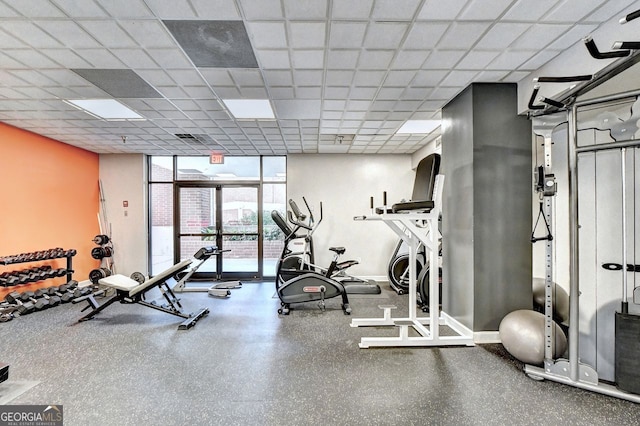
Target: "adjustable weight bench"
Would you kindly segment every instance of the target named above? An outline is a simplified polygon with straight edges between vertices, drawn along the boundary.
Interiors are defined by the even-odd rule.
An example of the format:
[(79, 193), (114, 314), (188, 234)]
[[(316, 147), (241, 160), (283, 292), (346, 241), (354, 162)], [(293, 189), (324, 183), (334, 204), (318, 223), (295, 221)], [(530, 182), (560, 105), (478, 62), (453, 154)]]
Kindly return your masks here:
[[(93, 318), (97, 314), (115, 302), (130, 304), (138, 304), (186, 319), (177, 327), (181, 330), (190, 328), (201, 318), (209, 313), (209, 308), (202, 308), (194, 313), (186, 313), (182, 311), (182, 306), (167, 282), (177, 274), (183, 271), (191, 264), (192, 260), (185, 260), (141, 283), (123, 275), (117, 274), (100, 279), (98, 283), (103, 287), (115, 290), (115, 294), (100, 305), (96, 300), (95, 295), (104, 294), (104, 290), (72, 300), (75, 304), (86, 300), (89, 304), (82, 310), (93, 309), (88, 313), (77, 321), (79, 322), (86, 321)], [(162, 303), (155, 301), (149, 302), (145, 300), (145, 294), (156, 287), (160, 290), (164, 299), (159, 299)]]

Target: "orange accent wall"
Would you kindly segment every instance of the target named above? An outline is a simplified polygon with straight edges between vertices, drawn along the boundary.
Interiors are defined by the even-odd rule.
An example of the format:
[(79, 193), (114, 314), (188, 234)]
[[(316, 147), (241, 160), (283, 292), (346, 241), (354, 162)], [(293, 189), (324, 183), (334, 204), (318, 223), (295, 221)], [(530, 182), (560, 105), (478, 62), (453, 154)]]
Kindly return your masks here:
[[(99, 155), (37, 134), (0, 123), (0, 256), (5, 256), (59, 247), (78, 250), (73, 259), (74, 279), (78, 281), (86, 280), (91, 269), (98, 267), (100, 263), (91, 257), (90, 252), (95, 245), (91, 239), (100, 232), (97, 217), (99, 209)], [(0, 301), (8, 292), (30, 290), (65, 283), (66, 276), (24, 285), (9, 287), (0, 287)], [(19, 270), (48, 264), (55, 268), (66, 268), (66, 258), (53, 260), (0, 266), (0, 272)]]

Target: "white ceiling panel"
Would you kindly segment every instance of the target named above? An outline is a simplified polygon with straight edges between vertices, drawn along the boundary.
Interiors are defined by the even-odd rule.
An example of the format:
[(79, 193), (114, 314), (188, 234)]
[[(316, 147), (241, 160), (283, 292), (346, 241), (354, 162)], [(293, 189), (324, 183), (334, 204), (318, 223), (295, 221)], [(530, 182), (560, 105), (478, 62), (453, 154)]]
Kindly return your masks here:
[(588, 15), (589, 15), (603, 3), (607, 0), (582, 0), (579, 2), (568, 0), (563, 0), (547, 14), (542, 19), (542, 21), (551, 22), (571, 22), (577, 20), (581, 20)]
[(372, 12), (373, 0), (342, 0), (337, 2), (336, 1), (332, 2), (332, 6), (331, 17), (336, 20), (368, 20)]
[[(60, 18), (65, 16), (60, 9), (56, 5), (46, 1), (38, 0), (21, 0), (17, 1), (12, 1), (11, 6), (24, 16), (35, 18)], [(9, 16), (13, 16), (12, 12)]]
[(247, 24), (247, 30), (251, 37), (252, 45), (256, 48), (286, 48), (288, 45), (286, 31), (284, 22), (251, 22)]
[(559, 0), (538, 0), (534, 1), (528, 0), (518, 0), (504, 15), (501, 19), (505, 20), (534, 22), (540, 19), (543, 15), (547, 13), (557, 4)]
[(143, 0), (110, 0), (101, 2), (102, 7), (106, 9), (109, 14), (115, 18), (150, 18), (154, 17), (153, 13), (147, 6)]
[(330, 48), (360, 48), (364, 43), (364, 38), (368, 24), (364, 22), (336, 22), (331, 25), (329, 43)]
[(373, 20), (384, 21), (412, 20), (420, 3), (420, 0), (375, 0), (372, 16)]
[(418, 15), (418, 19), (427, 20), (455, 20), (464, 6), (467, 4), (467, 0), (448, 0), (444, 2), (440, 0), (426, 0), (421, 9)]
[(190, 0), (193, 7), (196, 11), (199, 19), (212, 20), (236, 20), (240, 19), (240, 15), (238, 9), (234, 0)]
[(364, 48), (377, 49), (394, 49), (401, 45), (405, 34), (408, 28), (408, 24), (405, 23), (387, 22), (378, 23), (374, 22), (369, 25), (364, 43)]
[(297, 0), (283, 0), (286, 17), (292, 20), (307, 20), (318, 19), (322, 20), (326, 19), (328, 7), (327, 0), (307, 0), (303, 1)]
[(481, 37), (485, 31), (489, 28), (490, 24), (481, 22), (454, 22), (449, 28), (440, 40), (436, 48), (445, 49), (470, 49)]
[(119, 20), (120, 25), (136, 42), (140, 46), (148, 48), (157, 48), (174, 47), (176, 44), (164, 26), (160, 22), (153, 20)]
[(298, 49), (292, 51), (291, 56), (292, 64), (295, 69), (324, 69), (324, 50), (302, 50)]
[(100, 47), (100, 44), (88, 33), (78, 25), (73, 22), (63, 21), (36, 21), (36, 24), (42, 29), (59, 41), (66, 47)]
[(260, 64), (263, 69), (291, 69), (292, 67), (289, 52), (286, 50), (275, 50), (264, 49), (260, 50), (256, 50), (256, 56)]
[[(320, 133), (354, 133), (349, 153), (413, 153), (439, 134), (396, 137), (393, 133), (408, 119), (440, 119), (440, 108), (471, 82), (517, 82), (593, 32), (631, 7), (640, 7), (638, 0), (536, 0), (375, 0), (29, 0), (15, 1), (0, 0), (0, 102), (0, 119), (19, 127), (35, 129), (71, 144), (104, 153), (135, 152), (173, 154), (202, 154), (203, 146), (176, 139), (175, 133), (199, 133), (219, 141), (229, 154), (316, 153), (321, 145), (334, 142), (320, 138)], [(93, 69), (100, 74), (112, 69), (131, 70), (159, 91), (160, 99), (120, 99), (150, 120), (135, 123), (102, 121), (61, 102), (63, 98), (109, 98), (107, 93), (77, 75), (72, 69)], [(223, 33), (216, 45), (228, 64), (255, 54), (257, 61), (248, 68), (197, 68), (162, 20), (210, 21), (207, 26), (215, 29), (216, 22), (243, 21), (251, 44), (240, 49)], [(234, 120), (218, 102), (220, 98), (270, 99), (278, 119), (266, 122)], [(129, 134), (129, 143), (124, 147), (119, 136)], [(216, 67), (222, 62), (207, 62)]]
[(323, 22), (292, 22), (290, 25), (290, 45), (294, 48), (323, 48), (325, 44), (325, 36), (326, 24)]
[(531, 24), (515, 23), (497, 23), (491, 28), (489, 30), (475, 46), (476, 49), (504, 49), (508, 47), (526, 31), (531, 27)]
[(483, 0), (481, 1), (469, 1), (466, 6), (458, 16), (457, 19), (461, 20), (488, 21), (493, 21), (499, 18), (505, 11), (507, 7), (511, 4), (513, 0)]
[(64, 47), (64, 45), (32, 23), (24, 21), (11, 21), (2, 23), (2, 29), (6, 32), (11, 34), (15, 38), (17, 38), (29, 45), (35, 48), (41, 48)]
[(449, 23), (416, 22), (411, 28), (404, 43), (403, 48), (408, 49), (430, 49), (436, 46), (443, 35), (449, 27)]

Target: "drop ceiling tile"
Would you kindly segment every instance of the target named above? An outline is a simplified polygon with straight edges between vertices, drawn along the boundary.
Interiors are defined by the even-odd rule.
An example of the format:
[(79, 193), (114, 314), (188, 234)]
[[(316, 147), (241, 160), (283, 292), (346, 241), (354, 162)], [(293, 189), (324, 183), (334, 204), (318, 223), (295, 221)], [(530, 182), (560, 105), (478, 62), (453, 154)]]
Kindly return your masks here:
[(562, 24), (535, 24), (517, 40), (513, 43), (512, 47), (518, 49), (529, 49), (536, 50), (546, 46), (555, 40), (570, 29), (570, 25)]
[(349, 20), (368, 20), (372, 10), (373, 0), (340, 0), (342, 1), (332, 3), (331, 17), (335, 20), (340, 20), (344, 19)]
[(330, 86), (350, 86), (354, 77), (354, 71), (348, 70), (330, 70), (326, 72), (325, 83)]
[(357, 70), (355, 76), (354, 85), (359, 86), (377, 87), (381, 84), (383, 80), (386, 75), (386, 71), (375, 71)]
[(358, 67), (361, 69), (388, 69), (392, 60), (394, 56), (394, 51), (388, 50), (364, 50), (361, 54), (358, 63)]
[(582, 25), (580, 24), (573, 27), (549, 45), (547, 48), (557, 50), (562, 50), (566, 49), (576, 43), (580, 43), (582, 39), (593, 32), (597, 27), (596, 25)]
[(47, 57), (48, 56), (43, 55), (36, 50), (22, 49), (5, 49), (4, 54), (14, 59), (20, 63), (25, 65), (30, 68), (57, 68), (60, 66)]
[(257, 50), (256, 55), (260, 64), (263, 70), (274, 69), (291, 69), (291, 63), (289, 53), (287, 50), (272, 50), (264, 49), (262, 50)]
[(291, 20), (326, 19), (328, 7), (327, 0), (306, 0), (302, 1), (298, 0), (283, 0), (286, 17)]
[(24, 69), (28, 68), (27, 66), (15, 59), (10, 57), (6, 54), (5, 54), (0, 51), (0, 64), (1, 62), (3, 68), (10, 69)]
[(531, 27), (531, 24), (519, 23), (498, 23), (488, 30), (482, 38), (473, 49), (504, 49), (508, 47), (520, 36)]
[(468, 0), (449, 0), (445, 2), (438, 0), (426, 0), (421, 9), (418, 15), (418, 19), (423, 20), (454, 20), (458, 15), (461, 10), (466, 4)]
[(630, 0), (607, 0), (603, 6), (596, 10), (591, 14), (585, 17), (584, 21), (598, 23), (607, 21), (615, 17), (619, 18), (634, 10), (628, 7), (634, 2)]
[(242, 86), (263, 86), (264, 82), (261, 74), (259, 70), (255, 69), (230, 69), (229, 71), (232, 78), (237, 85)]
[(384, 87), (406, 87), (412, 81), (416, 74), (416, 71), (403, 71), (395, 70), (389, 72), (384, 82)]
[(359, 50), (329, 50), (327, 62), (327, 68), (331, 70), (343, 69), (350, 70), (355, 69), (357, 65), (360, 52)]
[(420, 3), (420, 0), (377, 0), (375, 3), (372, 15), (373, 19), (389, 21), (408, 20), (412, 20)]
[(423, 65), (423, 69), (450, 69), (454, 67), (466, 52), (463, 50), (433, 50)]
[(563, 0), (553, 9), (541, 19), (541, 21), (548, 22), (574, 22), (579, 21), (592, 12), (603, 3), (603, 0), (584, 0), (577, 2), (567, 0)]
[[(33, 18), (61, 18), (65, 16), (57, 7), (49, 2), (38, 0), (21, 0), (19, 1), (11, 2), (12, 7), (25, 16)], [(13, 16), (13, 12), (10, 12), (9, 16)]]
[(343, 111), (346, 107), (346, 101), (344, 100), (325, 100), (323, 104), (323, 106), (324, 110)]
[(374, 22), (369, 24), (366, 36), (364, 42), (364, 47), (372, 49), (397, 49), (402, 43), (403, 38), (409, 27), (407, 23), (387, 22)]
[(320, 86), (322, 83), (323, 73), (322, 71), (308, 70), (303, 70), (295, 71), (295, 69), (293, 75), (295, 86)]
[[(244, 17), (249, 20), (282, 19), (284, 15), (280, 0), (239, 0), (238, 3), (240, 4)], [(158, 0), (163, 1), (165, 0)]]
[(113, 47), (117, 48), (132, 47), (138, 47), (138, 44), (114, 21), (83, 20), (79, 22), (85, 30), (89, 33), (105, 47)]
[(508, 76), (508, 71), (483, 71), (478, 74), (474, 80), (476, 82), (500, 82), (507, 74)]
[(366, 111), (370, 108), (371, 104), (371, 101), (367, 100), (366, 101), (360, 100), (349, 100), (347, 103), (347, 110), (352, 111)]
[(232, 86), (236, 84), (231, 77), (228, 70), (223, 68), (203, 68), (199, 70), (202, 75), (208, 84), (214, 87), (221, 86)]
[(396, 53), (396, 56), (393, 61), (391, 68), (395, 70), (408, 69), (416, 70), (420, 69), (431, 52), (428, 50), (404, 50)]
[(293, 67), (297, 69), (324, 69), (324, 50), (293, 50), (291, 54), (292, 56)]
[(193, 66), (187, 57), (183, 54), (181, 50), (177, 48), (172, 49), (168, 48), (151, 48), (146, 50), (152, 58), (163, 68), (170, 69), (172, 68), (177, 69), (192, 69)]
[(430, 98), (433, 100), (445, 100), (447, 101), (451, 99), (460, 91), (465, 87), (438, 87), (431, 93)]
[(330, 29), (329, 47), (334, 48), (360, 48), (363, 44), (367, 26), (366, 22), (332, 22)]
[(110, 15), (116, 18), (150, 18), (154, 17), (151, 10), (146, 5), (143, 0), (111, 0), (106, 2), (102, 2), (101, 4), (107, 11)]
[(477, 71), (464, 71), (452, 70), (440, 83), (441, 86), (465, 87), (475, 78), (478, 73)]
[(196, 11), (198, 18), (202, 19), (217, 20), (237, 20), (241, 18), (237, 7), (234, 0), (191, 0), (191, 3)]
[(0, 48), (15, 48), (24, 47), (28, 46), (25, 43), (18, 39), (4, 32), (0, 31)]
[(410, 29), (406, 39), (402, 47), (405, 49), (430, 49), (435, 47), (442, 36), (449, 27), (449, 23), (416, 22)]
[(252, 45), (256, 48), (287, 48), (288, 46), (284, 22), (251, 22), (247, 24), (247, 31), (249, 34), (252, 41)]
[(294, 48), (324, 48), (325, 44), (325, 34), (326, 24), (323, 22), (291, 22), (289, 26), (290, 30), (290, 46)]
[[(77, 74), (67, 69), (45, 69), (40, 71), (40, 74), (44, 76), (49, 80), (54, 82), (58, 85), (67, 86), (83, 86), (88, 85), (88, 82)], [(41, 83), (41, 85), (47, 85), (47, 83)]]
[(350, 87), (330, 86), (326, 86), (325, 89), (325, 99), (339, 99), (348, 97), (350, 91)]
[(322, 116), (323, 121), (326, 120), (341, 120), (342, 118), (342, 112), (336, 111), (324, 111), (323, 109)]
[(187, 95), (187, 98), (192, 99), (208, 99), (213, 97), (213, 94), (210, 88), (206, 86), (183, 86), (182, 88)]
[(273, 87), (269, 89), (269, 91), (271, 99), (294, 99), (295, 95), (294, 91), (292, 87)]
[(137, 74), (146, 81), (153, 86), (167, 86), (175, 84), (175, 81), (163, 70), (146, 70), (136, 70)]
[(268, 70), (263, 72), (264, 78), (267, 85), (272, 86), (289, 86), (293, 85), (293, 79), (292, 74), (290, 70)]
[(546, 63), (557, 56), (561, 51), (549, 50), (543, 50), (521, 65), (521, 68), (526, 69), (534, 70), (539, 68)]
[(399, 99), (405, 89), (402, 87), (384, 87), (379, 90), (377, 95), (376, 100), (395, 100)]
[(478, 70), (482, 70), (493, 60), (500, 54), (500, 51), (481, 51), (471, 50), (455, 67), (459, 69)]
[(524, 78), (529, 76), (530, 75), (530, 71), (516, 71), (510, 73), (504, 78), (503, 79), (504, 82), (509, 82), (516, 83), (520, 81)]
[[(43, 48), (64, 47), (64, 45), (32, 23), (24, 21), (2, 21), (2, 29), (11, 34), (14, 38), (18, 38), (27, 44), (35, 48)], [(12, 47), (19, 47), (19, 45), (15, 46), (9, 46)]]
[(88, 33), (81, 27), (74, 22), (66, 21), (37, 21), (36, 24), (45, 31), (62, 43), (66, 47), (76, 48), (77, 47), (86, 47), (90, 48), (95, 47), (100, 47), (100, 44)]
[(111, 49), (112, 53), (129, 68), (136, 69), (148, 69), (157, 68), (158, 65), (155, 62), (143, 49)]
[(221, 98), (222, 99), (236, 99), (241, 98), (241, 93), (239, 89), (234, 86), (232, 87), (217, 87), (214, 89), (217, 96)]
[(191, 6), (188, 0), (173, 0), (169, 2), (165, 0), (145, 0), (147, 4), (157, 16), (159, 19), (185, 19), (196, 18), (196, 12)]
[(534, 1), (528, 0), (518, 0), (505, 14), (502, 18), (502, 20), (509, 20), (530, 22), (534, 22), (541, 18), (546, 13), (559, 1), (557, 0), (538, 0)]
[(487, 66), (487, 70), (511, 70), (516, 69), (522, 64), (532, 57), (536, 52), (534, 51), (505, 51), (495, 59), (492, 63)]
[(151, 20), (121, 20), (119, 22), (121, 26), (140, 46), (148, 48), (162, 48), (175, 47), (176, 43), (175, 42), (166, 29), (159, 21)]
[(353, 87), (349, 93), (349, 99), (373, 99), (376, 95), (378, 91), (378, 87)]
[(454, 22), (449, 28), (440, 40), (437, 46), (438, 49), (470, 49), (489, 27), (491, 23), (485, 22)]
[(474, 1), (468, 2), (466, 7), (462, 11), (457, 18), (460, 20), (471, 20), (478, 21), (482, 20), (489, 21), (493, 21), (502, 15), (512, 2), (512, 0), (484, 0), (480, 2)]
[(432, 88), (412, 87), (407, 87), (397, 99), (404, 100), (416, 100), (423, 101), (429, 97), (433, 90)]
[(240, 90), (240, 97), (247, 99), (268, 99), (268, 94), (266, 88), (262, 87), (241, 87)]

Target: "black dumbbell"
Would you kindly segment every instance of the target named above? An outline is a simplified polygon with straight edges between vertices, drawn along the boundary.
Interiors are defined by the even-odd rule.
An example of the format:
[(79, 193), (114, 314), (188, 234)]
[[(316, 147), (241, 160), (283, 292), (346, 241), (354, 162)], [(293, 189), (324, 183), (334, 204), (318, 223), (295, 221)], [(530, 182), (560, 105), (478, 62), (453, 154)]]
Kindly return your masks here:
[(92, 241), (96, 244), (99, 245), (104, 245), (110, 242), (110, 238), (108, 235), (100, 234), (101, 235), (96, 235)]
[(43, 310), (49, 308), (50, 306), (49, 300), (44, 298), (36, 298), (34, 292), (28, 291), (23, 292), (21, 296), (22, 300), (28, 300), (34, 304), (34, 309), (37, 311)]
[(64, 257), (71, 257), (76, 255), (77, 254), (77, 250), (73, 249), (69, 249), (64, 253)]
[(22, 294), (18, 292), (13, 292), (5, 296), (5, 300), (10, 304), (17, 305), (17, 310), (20, 315), (25, 315), (31, 313), (35, 308), (35, 306), (28, 298), (23, 301)]

